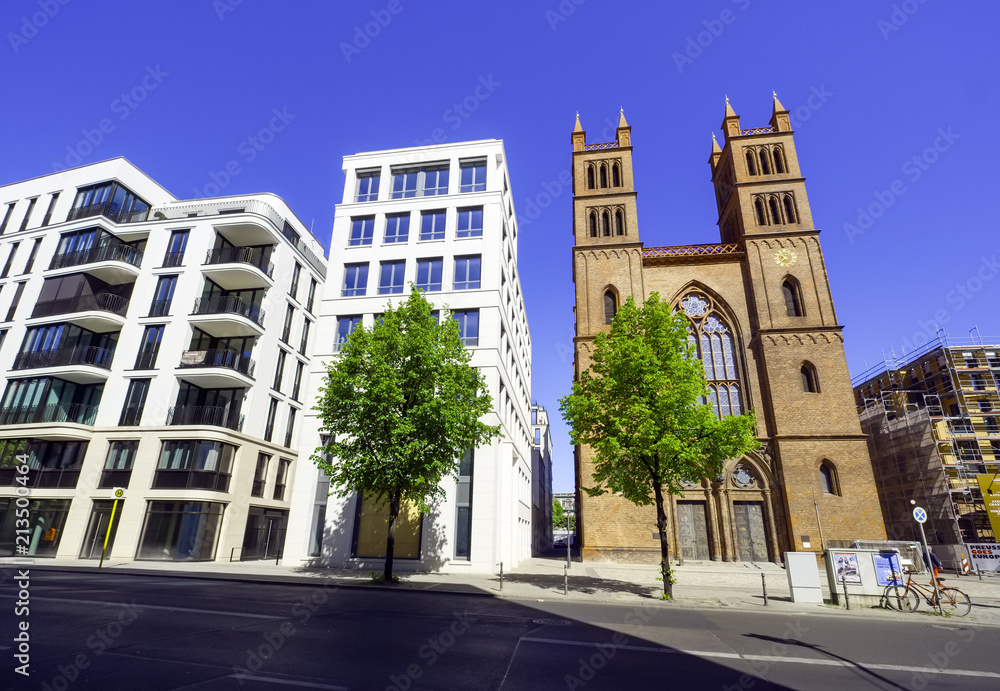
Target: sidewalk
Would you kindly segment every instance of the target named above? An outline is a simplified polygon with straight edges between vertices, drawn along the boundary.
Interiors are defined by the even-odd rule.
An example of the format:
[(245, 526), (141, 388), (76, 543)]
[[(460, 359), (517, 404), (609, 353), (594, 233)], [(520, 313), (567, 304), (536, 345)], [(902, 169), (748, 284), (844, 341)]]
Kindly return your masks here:
[[(521, 600), (633, 604), (657, 602), (663, 586), (658, 580), (659, 566), (573, 561), (568, 572), (568, 592), (564, 594), (565, 558), (531, 558), (504, 575), (502, 586), (498, 575), (480, 574), (426, 573), (401, 574), (398, 589), (489, 596)], [(785, 568), (769, 563), (688, 562), (675, 568), (674, 601), (663, 606), (705, 609), (723, 608), (763, 612), (885, 617), (890, 618), (914, 616), (854, 605), (850, 612), (839, 606), (791, 602)], [(105, 563), (102, 572), (292, 584), (318, 584), (351, 587), (384, 588), (371, 582), (367, 572), (339, 569), (277, 565), (272, 562), (197, 562), (184, 564), (142, 561)], [(965, 591), (973, 602), (973, 612), (962, 621), (1000, 625), (1000, 576), (960, 577), (946, 576), (947, 584)], [(45, 559), (26, 566), (34, 569), (97, 572), (97, 562), (91, 560)], [(825, 573), (820, 572), (825, 598), (830, 598)], [(761, 575), (766, 581), (768, 604), (764, 604)], [(14, 563), (0, 559), (0, 567), (14, 567)]]

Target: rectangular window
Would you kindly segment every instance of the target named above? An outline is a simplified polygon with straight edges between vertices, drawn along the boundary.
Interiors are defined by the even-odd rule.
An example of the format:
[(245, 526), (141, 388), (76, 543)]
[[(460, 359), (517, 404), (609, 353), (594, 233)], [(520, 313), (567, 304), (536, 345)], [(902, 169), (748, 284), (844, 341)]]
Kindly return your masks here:
[(67, 221), (102, 215), (117, 223), (146, 221), (149, 209), (148, 204), (118, 182), (110, 181), (87, 187), (79, 188)]
[(342, 294), (344, 297), (355, 296), (365, 296), (369, 266), (366, 262), (365, 264), (351, 264), (345, 265), (345, 281)]
[(421, 217), (421, 228), (419, 240), (441, 240), (445, 238), (445, 230), (446, 212), (443, 210), (436, 210), (422, 212)]
[(213, 502), (186, 501), (149, 501), (136, 559), (166, 561), (210, 561), (214, 559), (225, 504)]
[(281, 337), (281, 341), (288, 344), (295, 310), (291, 304), (288, 304), (286, 308), (286, 313), (283, 325)]
[(456, 559), (468, 560), (470, 556), (471, 540), (472, 496), (474, 463), (474, 449), (469, 448), (465, 453), (460, 462), (456, 496), (457, 513), (456, 518), (456, 540), (455, 555)]
[(478, 254), (474, 256), (456, 257), (455, 262), (455, 268), (454, 289), (458, 290), (479, 289), (481, 280), (481, 258)]
[(397, 168), (392, 171), (393, 179), (392, 198), (394, 199), (444, 195), (448, 193), (449, 169), (447, 164), (436, 164), (420, 167)]
[(289, 294), (293, 299), (297, 299), (297, 295), (302, 267), (298, 262), (295, 262), (290, 287)]
[(273, 432), (277, 410), (278, 404), (278, 400), (271, 397), (264, 432), (264, 439), (269, 442), (272, 440)]
[(301, 386), (302, 377), (304, 369), (304, 363), (300, 361), (296, 361), (296, 369), (293, 382), (293, 386), (291, 396), (293, 400), (299, 401), (300, 390)]
[[(30, 506), (19, 509), (24, 512), (24, 523), (17, 524), (19, 529), (25, 532), (20, 534), (31, 538), (25, 551), (17, 556), (38, 557), (55, 557), (63, 534), (71, 501), (67, 499), (30, 499)], [(13, 556), (15, 544), (15, 498), (0, 498), (0, 516), (7, 518), (0, 526), (0, 556)]]
[(541, 429), (537, 427), (534, 431), (535, 438), (534, 442), (536, 446), (540, 446), (541, 444)]
[(310, 312), (314, 312), (314, 304), (316, 291), (317, 287), (317, 283), (314, 278), (310, 277), (310, 283), (307, 300), (306, 309)]
[(481, 207), (458, 209), (458, 224), (456, 236), (459, 238), (470, 237), (481, 237), (483, 232), (483, 208)]
[(442, 290), (442, 274), (443, 260), (440, 258), (418, 260), (417, 267), (417, 272), (416, 287), (426, 292), (436, 292)]
[(395, 261), (391, 262), (382, 262), (381, 267), (379, 287), (379, 294), (398, 294), (403, 292), (403, 284), (405, 268), (405, 261)]
[(60, 195), (60, 192), (56, 192), (51, 195), (48, 207), (41, 226), (45, 226), (49, 225), (54, 209), (56, 203)]
[(26, 284), (26, 280), (16, 284), (15, 292), (5, 320), (6, 321), (12, 321), (14, 317)]
[(286, 429), (284, 441), (284, 446), (291, 449), (294, 430), (295, 419), (298, 412), (296, 408), (290, 406), (286, 425)]
[(20, 242), (15, 242), (10, 244), (10, 251), (3, 269), (0, 274), (0, 278), (7, 278), (10, 273), (16, 252), (19, 246)]
[(34, 262), (36, 258), (39, 247), (42, 241), (42, 238), (36, 238), (29, 253), (23, 273), (26, 274), (30, 273), (33, 267)]
[(384, 243), (388, 244), (397, 243), (404, 243), (408, 241), (408, 235), (410, 219), (410, 213), (402, 214), (388, 215), (386, 221), (386, 226), (384, 238)]
[(106, 489), (116, 487), (128, 487), (133, 466), (139, 444), (139, 440), (116, 440), (110, 442), (108, 454), (98, 486), (99, 489)]
[[(0, 441), (0, 486), (23, 486), (28, 487), (72, 489), (76, 487), (88, 446), (88, 442), (32, 439), (8, 439)], [(15, 466), (20, 465), (17, 456), (22, 454), (27, 455), (28, 474), (24, 475), (16, 472)]]
[(271, 457), (267, 454), (263, 453), (259, 453), (256, 465), (254, 478), (252, 487), (251, 496), (263, 498), (266, 482), (268, 465)]
[(119, 426), (139, 426), (151, 379), (133, 379), (130, 380), (123, 408), (119, 422)]
[(135, 369), (154, 369), (165, 326), (163, 325), (146, 325), (144, 333), (135, 364)]
[(27, 227), (32, 213), (38, 198), (28, 199), (28, 207), (19, 229), (19, 231), (24, 231)]
[(299, 352), (304, 355), (305, 355), (307, 351), (309, 334), (312, 321), (304, 318), (300, 342)]
[(166, 275), (159, 277), (148, 316), (168, 316), (170, 311), (171, 304), (178, 277), (177, 275)]
[(419, 172), (419, 168), (411, 168), (409, 169), (400, 169), (392, 171), (393, 182), (391, 199), (410, 198), (417, 197), (417, 183)]
[(429, 167), (422, 168), (423, 180), (423, 196), (433, 196), (446, 195), (448, 192), (449, 172), (448, 165), (443, 166)]
[(352, 218), (352, 228), (349, 242), (349, 246), (371, 245), (373, 236), (375, 216), (370, 216), (366, 217)]
[(278, 353), (275, 376), (272, 388), (280, 393), (287, 352), (279, 348)]
[(164, 267), (177, 267), (182, 265), (189, 236), (189, 230), (174, 230), (171, 234), (164, 257), (163, 264)]
[(337, 341), (334, 346), (334, 351), (338, 352), (346, 342), (351, 333), (360, 325), (362, 320), (361, 316), (347, 316), (338, 318), (338, 330)]
[[(273, 500), (283, 500), (286, 487), (288, 473), (291, 463), (289, 459), (280, 459), (274, 487)], [(293, 408), (293, 414), (295, 409)]]
[(486, 159), (477, 159), (460, 161), (461, 178), (459, 191), (462, 193), (486, 191)]
[(478, 346), (479, 322), (479, 309), (474, 310), (460, 310), (452, 312), (452, 318), (456, 320), (459, 324), (460, 336), (464, 345), (469, 346)]
[(362, 202), (377, 201), (380, 182), (380, 171), (366, 171), (357, 173), (357, 187), (356, 202)]
[(7, 208), (2, 222), (0, 222), (0, 234), (4, 233), (9, 223), (10, 218), (14, 209), (16, 202), (12, 202), (7, 204)]

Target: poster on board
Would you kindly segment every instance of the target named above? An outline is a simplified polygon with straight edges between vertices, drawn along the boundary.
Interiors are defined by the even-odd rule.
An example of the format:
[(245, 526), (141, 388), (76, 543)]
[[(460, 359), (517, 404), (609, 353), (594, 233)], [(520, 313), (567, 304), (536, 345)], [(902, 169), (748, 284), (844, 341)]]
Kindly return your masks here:
[(872, 554), (872, 559), (876, 574), (876, 579), (879, 586), (887, 586), (893, 584), (902, 584), (902, 570), (900, 565), (899, 554), (895, 552), (884, 552)]
[(859, 584), (862, 583), (858, 561), (858, 557), (856, 552), (832, 552), (833, 560), (837, 583)]
[(968, 552), (967, 555), (970, 559), (970, 564), (973, 570), (977, 569), (984, 572), (996, 571), (1000, 571), (1000, 544), (992, 543), (967, 543)]

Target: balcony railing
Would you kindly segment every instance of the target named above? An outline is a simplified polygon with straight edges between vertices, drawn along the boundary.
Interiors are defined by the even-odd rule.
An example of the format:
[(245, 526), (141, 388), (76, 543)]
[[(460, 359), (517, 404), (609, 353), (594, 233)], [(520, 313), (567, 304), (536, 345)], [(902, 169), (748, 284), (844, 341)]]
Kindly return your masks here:
[(256, 267), (265, 273), (270, 279), (273, 275), (274, 264), (265, 260), (263, 252), (260, 248), (242, 247), (234, 247), (210, 250), (207, 255), (205, 264), (212, 265), (235, 263), (246, 264)]
[(143, 253), (134, 247), (124, 244), (115, 243), (97, 246), (82, 250), (58, 254), (54, 256), (50, 265), (49, 269), (57, 269), (105, 261), (121, 261), (137, 267), (141, 264)]
[(210, 349), (198, 351), (185, 351), (181, 356), (180, 368), (198, 368), (215, 367), (231, 369), (252, 378), (254, 376), (255, 364), (253, 359), (237, 351), (226, 349)]
[(217, 296), (209, 298), (196, 298), (192, 314), (197, 315), (224, 314), (236, 314), (247, 318), (262, 327), (266, 312), (259, 305), (249, 304), (236, 296)]
[(111, 200), (71, 209), (67, 217), (67, 221), (96, 216), (104, 216), (117, 223), (141, 222), (147, 220), (149, 208), (137, 211), (127, 211)]
[(232, 411), (229, 407), (213, 406), (176, 406), (169, 409), (167, 419), (167, 425), (207, 425), (223, 427), (238, 431), (242, 431), (244, 416), (237, 411)]
[(125, 317), (129, 304), (129, 300), (123, 297), (109, 293), (97, 293), (74, 297), (36, 303), (31, 317), (44, 317), (61, 314), (89, 311), (101, 311), (113, 313)]
[(54, 404), (52, 405), (17, 408), (0, 408), (0, 425), (10, 425), (36, 423), (67, 422), (93, 426), (99, 406), (95, 405), (71, 404)]
[(13, 367), (14, 370), (74, 365), (89, 365), (106, 369), (110, 369), (115, 349), (87, 346), (70, 347), (28, 352), (21, 352), (16, 355)]

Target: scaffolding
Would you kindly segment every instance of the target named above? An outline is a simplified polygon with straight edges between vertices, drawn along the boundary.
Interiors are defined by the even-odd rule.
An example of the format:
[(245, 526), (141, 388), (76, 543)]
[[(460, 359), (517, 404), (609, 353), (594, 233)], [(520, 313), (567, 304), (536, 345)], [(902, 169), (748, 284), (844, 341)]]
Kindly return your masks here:
[(1000, 345), (988, 345), (980, 339), (952, 339), (941, 333), (937, 339), (901, 358), (891, 357), (851, 380), (864, 432), (869, 435), (869, 446), (890, 539), (913, 540), (916, 527), (909, 515), (912, 499), (928, 509), (928, 539), (940, 544), (997, 541), (989, 522), (977, 475), (1000, 476)]

